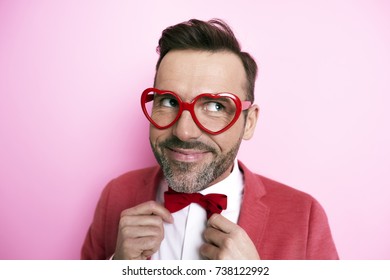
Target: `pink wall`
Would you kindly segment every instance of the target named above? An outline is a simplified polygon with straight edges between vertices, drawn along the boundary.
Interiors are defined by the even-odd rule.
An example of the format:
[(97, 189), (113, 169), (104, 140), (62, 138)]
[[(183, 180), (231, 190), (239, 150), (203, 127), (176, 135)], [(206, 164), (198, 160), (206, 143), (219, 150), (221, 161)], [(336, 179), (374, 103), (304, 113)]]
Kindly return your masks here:
[(390, 117), (390, 5), (385, 1), (376, 0), (356, 1), (288, 1), (168, 1), (11, 1), (2, 0), (0, 4), (0, 259), (78, 259), (81, 245), (101, 190), (110, 179), (128, 170), (155, 164), (147, 139), (147, 124), (139, 107), (139, 92), (152, 84), (153, 71), (156, 60), (155, 48), (161, 31), (167, 26), (194, 17), (205, 19), (220, 17), (230, 23), (245, 49), (253, 53), (260, 66), (260, 75), (257, 85), (257, 103), (263, 108), (255, 138), (243, 144), (239, 157), (253, 170), (307, 192), (316, 197), (326, 209), (341, 259), (390, 259), (390, 181), (389, 177), (390, 157), (389, 121)]

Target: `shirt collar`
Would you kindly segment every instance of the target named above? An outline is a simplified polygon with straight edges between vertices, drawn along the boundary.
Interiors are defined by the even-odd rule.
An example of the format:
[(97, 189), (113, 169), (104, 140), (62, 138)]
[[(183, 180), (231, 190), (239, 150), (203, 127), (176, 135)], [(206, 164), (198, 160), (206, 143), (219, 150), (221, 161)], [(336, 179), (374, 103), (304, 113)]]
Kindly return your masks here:
[(242, 195), (243, 187), (244, 186), (243, 181), (243, 177), (241, 172), (239, 169), (238, 163), (237, 159), (235, 159), (233, 169), (229, 176), (217, 183), (199, 192), (204, 195), (214, 193), (224, 194), (230, 198), (235, 197)]

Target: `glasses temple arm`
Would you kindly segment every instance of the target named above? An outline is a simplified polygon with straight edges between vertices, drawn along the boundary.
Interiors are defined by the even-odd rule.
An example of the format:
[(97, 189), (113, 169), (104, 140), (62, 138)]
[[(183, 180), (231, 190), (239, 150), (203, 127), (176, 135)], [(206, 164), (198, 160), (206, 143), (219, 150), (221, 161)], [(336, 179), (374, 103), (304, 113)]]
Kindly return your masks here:
[(243, 111), (249, 109), (251, 107), (252, 103), (251, 101), (241, 101), (242, 109)]

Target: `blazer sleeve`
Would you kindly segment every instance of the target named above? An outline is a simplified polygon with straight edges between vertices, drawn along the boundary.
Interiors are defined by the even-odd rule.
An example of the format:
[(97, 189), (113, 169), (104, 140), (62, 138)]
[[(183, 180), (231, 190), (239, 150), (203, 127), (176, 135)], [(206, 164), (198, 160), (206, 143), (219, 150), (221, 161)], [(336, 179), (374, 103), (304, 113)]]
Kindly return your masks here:
[(103, 191), (97, 205), (94, 215), (92, 223), (88, 231), (84, 242), (81, 251), (81, 259), (86, 260), (97, 260), (106, 259), (110, 257), (108, 252), (106, 252), (105, 239), (106, 241), (105, 234), (106, 226), (107, 208), (109, 197), (110, 191), (109, 184)]
[(308, 229), (307, 242), (306, 259), (311, 260), (335, 260), (339, 258), (331, 233), (326, 214), (321, 205), (315, 200), (313, 200), (310, 211)]

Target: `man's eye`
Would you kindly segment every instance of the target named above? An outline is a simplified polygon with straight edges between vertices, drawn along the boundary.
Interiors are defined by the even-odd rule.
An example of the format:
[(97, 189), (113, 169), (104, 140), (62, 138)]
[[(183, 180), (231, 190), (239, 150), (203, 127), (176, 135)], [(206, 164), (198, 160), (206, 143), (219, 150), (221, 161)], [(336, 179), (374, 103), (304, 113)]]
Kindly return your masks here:
[(223, 110), (224, 108), (225, 107), (221, 104), (217, 102), (209, 102), (205, 104), (204, 109), (207, 111), (213, 112), (217, 112)]
[(165, 107), (177, 107), (178, 105), (178, 101), (176, 99), (167, 97), (168, 98), (163, 98), (161, 101), (161, 105)]

